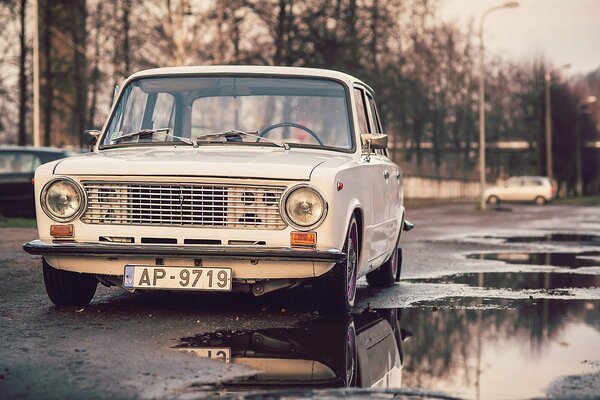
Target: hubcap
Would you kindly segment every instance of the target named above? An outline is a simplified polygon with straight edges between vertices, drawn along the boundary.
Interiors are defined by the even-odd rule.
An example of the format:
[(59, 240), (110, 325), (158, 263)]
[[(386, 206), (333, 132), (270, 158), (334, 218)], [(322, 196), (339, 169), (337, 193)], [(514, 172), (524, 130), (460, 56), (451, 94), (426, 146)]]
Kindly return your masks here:
[(346, 385), (350, 386), (352, 383), (356, 367), (356, 357), (355, 359), (356, 351), (356, 335), (354, 325), (355, 324), (351, 323), (348, 328), (347, 334), (346, 351)]

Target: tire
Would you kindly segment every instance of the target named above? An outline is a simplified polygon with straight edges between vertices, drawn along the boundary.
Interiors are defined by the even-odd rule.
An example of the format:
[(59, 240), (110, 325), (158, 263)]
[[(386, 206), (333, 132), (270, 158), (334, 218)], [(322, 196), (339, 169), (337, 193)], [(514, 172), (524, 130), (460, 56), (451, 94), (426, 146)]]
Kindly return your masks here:
[(354, 304), (356, 293), (356, 287), (359, 243), (358, 238), (358, 230), (356, 218), (352, 215), (348, 228), (344, 246), (342, 251), (347, 254), (346, 260), (335, 265), (332, 269), (317, 280), (316, 285), (316, 289), (318, 297), (319, 311), (326, 313), (343, 313), (348, 314), (351, 310)]
[(358, 360), (356, 338), (356, 329), (352, 320), (347, 327), (345, 349), (345, 371), (345, 378), (344, 383), (346, 387), (352, 387), (356, 386), (358, 371)]
[(534, 199), (534, 203), (539, 206), (544, 206), (547, 202), (547, 200), (542, 196), (538, 196)]
[(97, 286), (97, 281), (94, 275), (84, 274), (56, 269), (50, 265), (43, 258), (43, 273), (45, 285), (48, 296), (53, 303), (58, 306), (83, 306), (89, 304), (95, 294)]
[(487, 198), (487, 203), (491, 205), (496, 205), (501, 202), (500, 201), (498, 197), (494, 195), (492, 195)]
[(370, 286), (377, 287), (391, 287), (395, 282), (399, 281), (402, 261), (402, 251), (398, 248), (400, 237), (400, 235), (397, 240), (395, 249), (389, 259), (380, 267), (378, 269), (367, 274), (366, 278)]

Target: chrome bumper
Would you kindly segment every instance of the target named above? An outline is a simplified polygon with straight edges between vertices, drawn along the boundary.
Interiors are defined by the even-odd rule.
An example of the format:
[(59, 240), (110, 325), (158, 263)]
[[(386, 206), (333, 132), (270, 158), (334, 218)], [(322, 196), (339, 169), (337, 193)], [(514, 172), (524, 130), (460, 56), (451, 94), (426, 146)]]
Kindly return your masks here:
[(346, 259), (346, 254), (336, 249), (321, 250), (272, 247), (219, 246), (159, 245), (145, 245), (63, 242), (65, 243), (47, 243), (40, 240), (34, 240), (23, 245), (23, 249), (30, 254), (48, 256), (116, 257), (165, 257), (184, 258), (253, 260), (255, 259), (277, 261), (296, 261), (329, 262), (337, 263)]

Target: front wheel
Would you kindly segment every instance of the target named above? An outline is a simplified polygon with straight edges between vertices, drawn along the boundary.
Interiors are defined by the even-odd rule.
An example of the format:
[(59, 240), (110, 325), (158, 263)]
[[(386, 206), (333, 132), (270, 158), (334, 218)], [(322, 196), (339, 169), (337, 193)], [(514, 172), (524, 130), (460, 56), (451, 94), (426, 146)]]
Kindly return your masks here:
[(347, 256), (345, 260), (337, 264), (328, 272), (317, 280), (316, 285), (317, 292), (319, 299), (319, 307), (320, 311), (328, 313), (349, 313), (353, 306), (356, 294), (356, 287), (359, 243), (358, 238), (358, 231), (356, 219), (352, 215), (349, 225), (343, 249)]
[(487, 202), (488, 204), (493, 205), (497, 205), (500, 201), (498, 197), (494, 195), (492, 195), (488, 197)]
[(48, 296), (53, 303), (58, 306), (83, 306), (89, 304), (95, 294), (97, 286), (97, 280), (93, 275), (61, 270), (54, 268), (43, 259), (43, 272), (45, 285)]

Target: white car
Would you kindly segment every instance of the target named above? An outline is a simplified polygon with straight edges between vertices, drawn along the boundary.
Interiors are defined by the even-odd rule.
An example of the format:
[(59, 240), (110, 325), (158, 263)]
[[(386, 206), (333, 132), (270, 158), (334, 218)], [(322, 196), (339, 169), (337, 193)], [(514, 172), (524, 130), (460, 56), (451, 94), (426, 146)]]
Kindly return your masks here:
[(236, 66), (157, 68), (134, 74), (125, 81), (102, 131), (87, 131), (93, 152), (40, 166), (35, 175), (38, 239), (23, 245), (27, 253), (43, 255), (44, 280), (50, 300), (58, 305), (83, 305), (92, 301), (98, 281), (132, 290), (200, 290), (219, 291), (244, 290), (256, 295), (309, 283), (316, 289), (322, 311), (347, 312), (355, 302), (356, 280), (365, 274), (370, 285), (389, 286), (399, 279), (401, 260), (399, 242), (402, 230), (413, 226), (405, 221), (401, 169), (389, 159), (372, 89), (358, 79), (340, 72), (305, 68)]
[(523, 176), (521, 177), (513, 177), (507, 180), (504, 185), (489, 188), (483, 193), (489, 204), (496, 204), (500, 202), (534, 202), (538, 205), (543, 205), (554, 199), (556, 192), (555, 186), (548, 177), (528, 176)]

